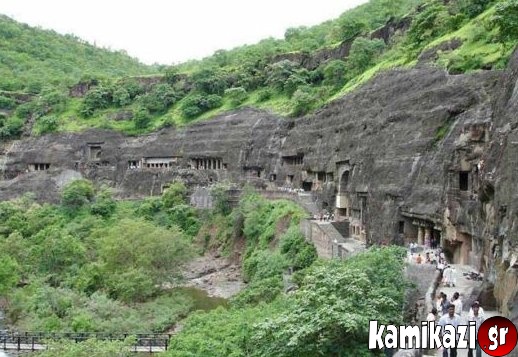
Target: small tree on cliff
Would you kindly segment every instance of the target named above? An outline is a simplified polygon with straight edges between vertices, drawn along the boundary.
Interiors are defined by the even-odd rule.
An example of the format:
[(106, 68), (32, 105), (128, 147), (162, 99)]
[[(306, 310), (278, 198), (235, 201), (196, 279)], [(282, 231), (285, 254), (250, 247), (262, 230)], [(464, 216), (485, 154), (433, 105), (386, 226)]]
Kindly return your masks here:
[(502, 43), (504, 51), (505, 51), (511, 46), (515, 45), (518, 38), (518, 0), (507, 0), (496, 5), (495, 14), (493, 18), (493, 22), (499, 29), (498, 41)]
[(94, 197), (94, 188), (91, 182), (82, 179), (80, 180), (76, 180), (68, 184), (64, 189), (62, 193), (62, 203), (64, 207), (72, 211), (77, 210), (92, 201)]

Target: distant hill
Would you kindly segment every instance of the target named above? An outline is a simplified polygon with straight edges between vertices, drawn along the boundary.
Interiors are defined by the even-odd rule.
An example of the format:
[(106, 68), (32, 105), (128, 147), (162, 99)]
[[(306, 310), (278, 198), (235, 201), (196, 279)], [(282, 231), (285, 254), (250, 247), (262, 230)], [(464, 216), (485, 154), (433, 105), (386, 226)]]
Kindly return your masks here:
[(132, 75), (139, 75), (156, 72), (155, 68), (143, 64), (121, 51), (112, 51), (96, 47), (72, 35), (61, 35), (56, 32), (33, 27), (17, 22), (6, 16), (0, 14), (0, 90), (29, 92), (38, 93), (44, 85), (64, 86), (76, 83), (82, 78), (89, 77), (118, 77)]

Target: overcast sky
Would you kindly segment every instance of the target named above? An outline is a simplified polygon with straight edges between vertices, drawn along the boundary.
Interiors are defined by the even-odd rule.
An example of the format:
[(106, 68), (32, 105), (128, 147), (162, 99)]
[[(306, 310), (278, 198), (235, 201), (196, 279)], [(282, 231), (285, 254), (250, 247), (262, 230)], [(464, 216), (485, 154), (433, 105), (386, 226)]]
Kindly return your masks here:
[(74, 1), (53, 0), (0, 0), (0, 12), (21, 22), (66, 34), (71, 33), (96, 45), (118, 50), (125, 50), (131, 55), (148, 64), (156, 63), (167, 64), (179, 63), (188, 59), (205, 57), (220, 49), (229, 49), (240, 45), (255, 43), (264, 38), (271, 37), (282, 38), (286, 29), (290, 27), (314, 25), (337, 17), (346, 10), (368, 1), (366, 0), (254, 0), (149, 0), (145, 1), (103, 0)]

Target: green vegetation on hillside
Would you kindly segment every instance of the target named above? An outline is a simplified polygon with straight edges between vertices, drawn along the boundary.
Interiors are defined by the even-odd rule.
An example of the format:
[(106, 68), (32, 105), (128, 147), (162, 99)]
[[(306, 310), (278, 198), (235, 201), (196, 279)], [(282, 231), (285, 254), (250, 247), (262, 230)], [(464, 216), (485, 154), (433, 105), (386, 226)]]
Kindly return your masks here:
[[(277, 356), (283, 357), (338, 356), (371, 356), (376, 353), (367, 349), (369, 320), (377, 320), (381, 323), (400, 323), (404, 291), (403, 263), (404, 249), (392, 248), (372, 249), (347, 261), (333, 261), (321, 262), (306, 269), (299, 279), (300, 287), (294, 294), (287, 295), (281, 294), (269, 303), (237, 305), (227, 310), (219, 308), (208, 313), (194, 314), (188, 318), (182, 331), (172, 339), (171, 349), (166, 355), (173, 356)], [(383, 351), (377, 351), (380, 356)]]
[[(439, 0), (373, 0), (345, 13), (338, 18), (310, 28), (301, 27), (288, 29), (283, 40), (267, 39), (256, 44), (215, 52), (211, 57), (163, 69), (161, 76), (111, 78), (92, 72), (92, 76), (81, 83), (87, 90), (83, 98), (68, 98), (68, 92), (59, 83), (71, 84), (58, 75), (54, 81), (22, 70), (23, 75), (48, 84), (27, 104), (18, 103), (13, 92), (0, 93), (0, 138), (14, 138), (20, 135), (24, 127), (35, 135), (56, 131), (76, 131), (93, 127), (115, 129), (131, 134), (138, 134), (167, 127), (184, 125), (193, 121), (206, 119), (223, 112), (244, 106), (252, 106), (270, 110), (285, 115), (298, 116), (303, 115), (353, 90), (380, 72), (398, 67), (412, 67), (419, 61), (444, 68), (452, 74), (488, 69), (503, 69), (511, 53), (518, 42), (518, 25), (515, 20), (518, 9), (517, 0), (455, 0), (447, 2)], [(336, 52), (328, 61), (317, 60), (320, 51), (330, 53), (338, 49), (347, 50), (347, 56), (339, 57)], [(125, 74), (148, 71), (135, 65), (126, 67)], [(8, 26), (26, 31), (42, 32), (8, 21)], [(4, 84), (3, 88), (31, 90)], [(13, 49), (13, 55), (20, 55), (24, 51)], [(103, 52), (107, 56), (122, 55)], [(27, 60), (35, 60), (31, 53)], [(51, 70), (47, 74), (55, 77)]]
[(0, 295), (6, 296), (10, 302), (7, 314), (10, 323), (22, 330), (63, 332), (78, 331), (107, 332), (160, 332), (167, 329), (194, 308), (194, 303), (190, 297), (180, 291), (169, 291), (160, 287), (178, 281), (181, 265), (194, 256), (193, 239), (200, 225), (197, 211), (185, 205), (185, 186), (177, 182), (161, 197), (148, 199), (141, 202), (115, 202), (107, 188), (95, 189), (89, 181), (77, 180), (64, 187), (61, 205), (38, 205), (26, 197), (17, 201), (0, 202)]
[(65, 88), (72, 85), (85, 78), (130, 76), (156, 72), (156, 68), (144, 65), (122, 51), (116, 52), (96, 47), (72, 35), (60, 35), (53, 31), (44, 30), (19, 23), (1, 14), (0, 16), (0, 90), (15, 91), (22, 91), (30, 93), (40, 93), (43, 88), (48, 86)]
[[(170, 356), (258, 356), (371, 355), (366, 347), (369, 320), (376, 319), (383, 323), (401, 321), (404, 296), (403, 259), (405, 251), (399, 248), (376, 248), (347, 261), (318, 261), (314, 247), (300, 234), (299, 221), (306, 213), (291, 201), (268, 201), (251, 192), (245, 194), (237, 208), (231, 210), (228, 205), (225, 186), (217, 186), (214, 190), (215, 208), (209, 212), (199, 212), (185, 205), (186, 190), (182, 183), (175, 183), (160, 197), (152, 197), (139, 202), (114, 201), (108, 188), (95, 189), (89, 181), (77, 180), (65, 186), (60, 205), (38, 205), (27, 196), (19, 200), (0, 203), (0, 294), (7, 302), (6, 315), (11, 326), (22, 331), (132, 333), (167, 331), (181, 319), (187, 316), (183, 330), (171, 340)], [(181, 289), (169, 289), (167, 285), (176, 282), (183, 264), (198, 252), (217, 249), (228, 254), (242, 249), (242, 268), (247, 287), (231, 300), (229, 305), (207, 312), (196, 311), (196, 302)], [(51, 346), (42, 356), (108, 355), (115, 349), (125, 350), (127, 344), (90, 341), (75, 345), (65, 341)], [(287, 286), (298, 286), (298, 290), (290, 295), (284, 292)]]

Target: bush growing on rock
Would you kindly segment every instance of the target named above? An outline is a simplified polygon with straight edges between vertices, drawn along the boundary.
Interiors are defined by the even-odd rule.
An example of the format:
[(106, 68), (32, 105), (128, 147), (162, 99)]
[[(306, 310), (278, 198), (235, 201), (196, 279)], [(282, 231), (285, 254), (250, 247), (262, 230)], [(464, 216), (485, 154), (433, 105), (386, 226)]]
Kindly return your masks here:
[(217, 108), (222, 105), (222, 98), (218, 95), (213, 94), (207, 95), (196, 94), (186, 98), (182, 104), (181, 109), (182, 112), (186, 118), (193, 118), (211, 109)]
[(151, 121), (151, 117), (148, 110), (144, 107), (140, 107), (135, 110), (133, 121), (134, 119), (134, 123), (135, 129), (139, 130), (146, 129), (149, 125)]
[(293, 107), (292, 116), (298, 116), (303, 115), (307, 113), (311, 110), (317, 99), (316, 99), (315, 95), (309, 87), (305, 87), (297, 90), (294, 94), (292, 99), (293, 103)]
[(225, 90), (225, 96), (229, 98), (230, 100), (230, 104), (234, 107), (238, 106), (239, 105), (245, 101), (248, 97), (248, 95), (246, 91), (243, 87), (233, 87), (235, 88), (230, 88)]
[(62, 196), (62, 203), (64, 207), (70, 210), (74, 211), (82, 207), (87, 204), (91, 203), (94, 197), (94, 188), (91, 182), (83, 179), (75, 180), (70, 183), (63, 189)]
[(103, 109), (108, 107), (112, 102), (112, 93), (111, 89), (106, 86), (100, 85), (89, 90), (84, 98), (80, 111), (84, 117), (89, 117), (93, 115), (97, 109)]
[(57, 130), (59, 126), (59, 121), (57, 117), (53, 115), (47, 115), (49, 116), (44, 116), (37, 119), (35, 131), (40, 135), (53, 132)]
[(98, 193), (95, 198), (95, 202), (92, 204), (91, 209), (92, 214), (99, 215), (103, 217), (107, 217), (111, 216), (114, 212), (116, 208), (116, 203), (109, 188), (103, 187)]

